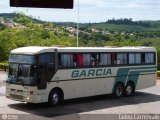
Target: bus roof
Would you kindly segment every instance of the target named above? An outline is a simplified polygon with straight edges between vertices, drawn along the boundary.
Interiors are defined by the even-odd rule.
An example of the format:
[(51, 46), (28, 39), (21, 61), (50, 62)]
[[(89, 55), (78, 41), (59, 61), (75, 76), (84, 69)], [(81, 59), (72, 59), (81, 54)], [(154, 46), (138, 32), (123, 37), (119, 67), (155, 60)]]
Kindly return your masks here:
[(11, 51), (11, 54), (26, 54), (31, 55), (43, 53), (50, 52), (55, 52), (56, 49), (59, 52), (67, 53), (68, 52), (156, 52), (156, 49), (152, 47), (44, 47), (34, 46), (30, 46), (28, 47), (23, 47), (15, 49)]

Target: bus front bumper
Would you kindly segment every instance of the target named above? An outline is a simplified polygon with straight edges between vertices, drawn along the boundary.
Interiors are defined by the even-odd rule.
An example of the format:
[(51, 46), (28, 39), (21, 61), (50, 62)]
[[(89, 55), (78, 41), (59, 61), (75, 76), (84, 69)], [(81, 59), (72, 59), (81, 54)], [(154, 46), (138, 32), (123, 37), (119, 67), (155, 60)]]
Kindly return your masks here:
[[(31, 88), (33, 87), (25, 87), (17, 85), (6, 85), (6, 98), (18, 101), (32, 103), (38, 103), (47, 102), (48, 99), (47, 99), (46, 94), (43, 94), (37, 93), (37, 88), (35, 87)], [(44, 99), (45, 97), (46, 99)]]
[(27, 95), (29, 96), (25, 95), (27, 96), (16, 94), (11, 94), (13, 93), (7, 94), (6, 92), (6, 98), (11, 99), (17, 101), (25, 102), (30, 103), (41, 103), (42, 99), (41, 101), (41, 96), (39, 95), (40, 96), (34, 95)]

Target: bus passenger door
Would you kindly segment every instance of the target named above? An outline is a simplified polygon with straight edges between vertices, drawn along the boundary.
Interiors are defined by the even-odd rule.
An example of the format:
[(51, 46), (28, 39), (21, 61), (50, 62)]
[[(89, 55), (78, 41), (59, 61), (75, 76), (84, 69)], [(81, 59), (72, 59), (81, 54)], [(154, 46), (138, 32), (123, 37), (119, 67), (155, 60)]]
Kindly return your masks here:
[(52, 78), (55, 73), (55, 66), (54, 57), (54, 53), (47, 53), (39, 55), (38, 60), (39, 67), (38, 74), (39, 78), (38, 83), (38, 89), (46, 89), (47, 85), (47, 82), (51, 81)]
[(53, 77), (55, 73), (55, 57), (53, 56), (56, 56), (52, 53), (48, 53), (46, 57), (47, 59), (47, 80), (48, 82), (51, 81), (51, 80)]
[(46, 54), (42, 54), (38, 56), (38, 74), (37, 72), (38, 76), (38, 81), (37, 88), (40, 89), (46, 89), (47, 85), (47, 65)]

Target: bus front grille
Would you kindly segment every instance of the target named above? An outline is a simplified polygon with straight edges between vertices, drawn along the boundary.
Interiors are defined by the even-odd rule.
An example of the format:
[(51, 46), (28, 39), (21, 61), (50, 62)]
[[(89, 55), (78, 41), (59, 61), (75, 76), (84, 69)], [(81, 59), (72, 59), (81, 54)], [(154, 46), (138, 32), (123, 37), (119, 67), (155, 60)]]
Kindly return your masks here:
[(21, 100), (23, 100), (23, 96), (20, 95), (10, 94), (10, 97), (14, 99)]

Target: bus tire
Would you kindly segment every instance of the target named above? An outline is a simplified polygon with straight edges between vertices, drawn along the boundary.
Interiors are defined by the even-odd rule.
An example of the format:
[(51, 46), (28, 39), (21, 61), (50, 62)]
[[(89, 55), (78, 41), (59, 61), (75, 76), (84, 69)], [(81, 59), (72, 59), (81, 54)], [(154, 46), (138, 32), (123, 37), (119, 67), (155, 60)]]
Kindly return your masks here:
[(129, 82), (129, 84), (128, 82), (125, 88), (125, 96), (128, 97), (129, 97), (133, 95), (135, 91), (135, 88), (133, 83)]
[(61, 100), (61, 96), (60, 91), (55, 89), (56, 90), (52, 90), (49, 96), (49, 102), (48, 100), (49, 104), (49, 105), (54, 106), (55, 106), (59, 104), (61, 104), (59, 103), (63, 100)]
[(124, 94), (124, 85), (121, 83), (117, 83), (114, 89), (114, 96), (117, 98), (119, 98), (123, 96)]

